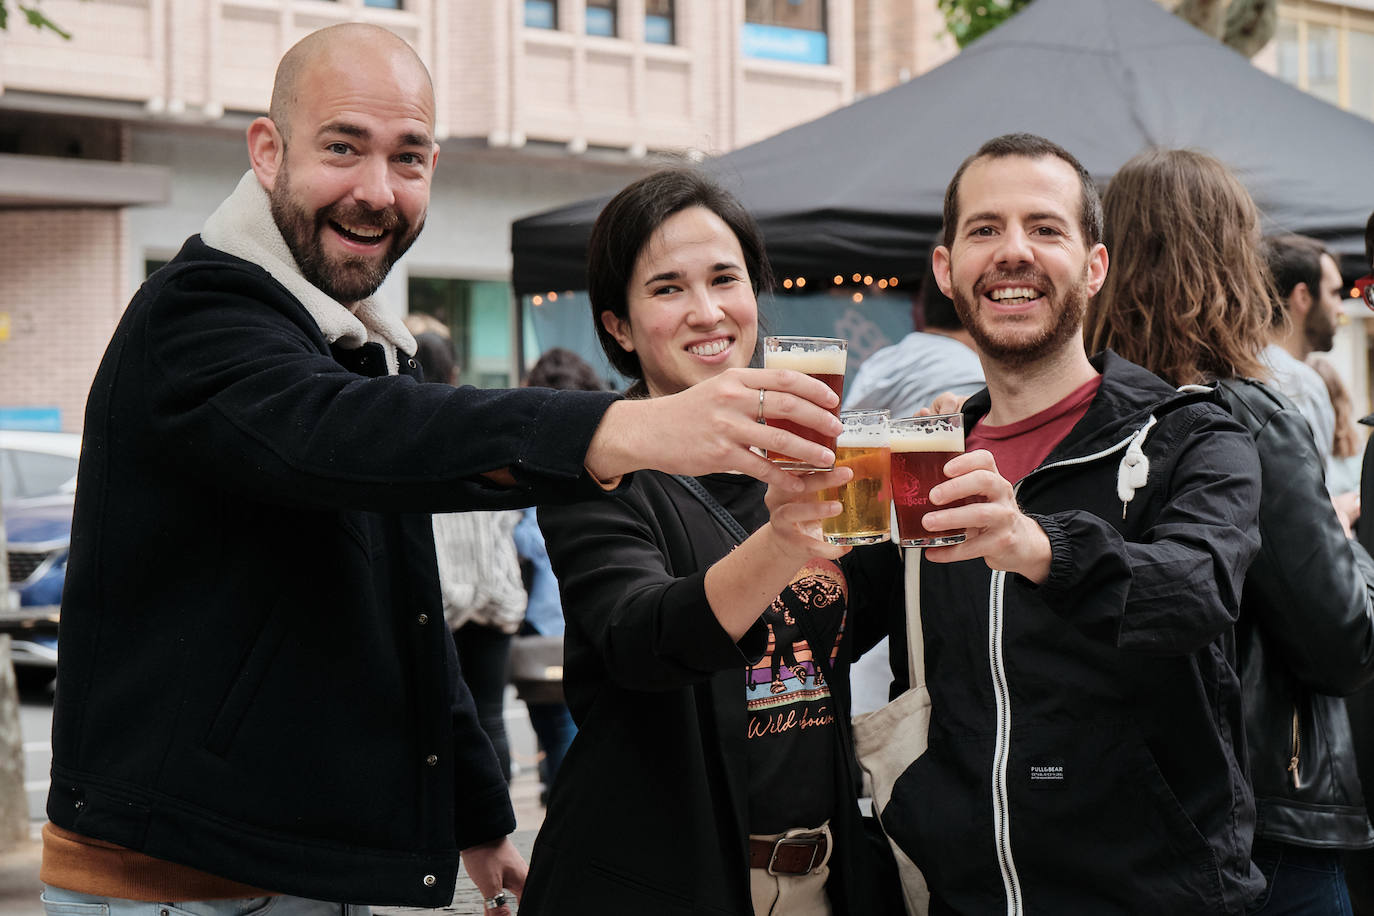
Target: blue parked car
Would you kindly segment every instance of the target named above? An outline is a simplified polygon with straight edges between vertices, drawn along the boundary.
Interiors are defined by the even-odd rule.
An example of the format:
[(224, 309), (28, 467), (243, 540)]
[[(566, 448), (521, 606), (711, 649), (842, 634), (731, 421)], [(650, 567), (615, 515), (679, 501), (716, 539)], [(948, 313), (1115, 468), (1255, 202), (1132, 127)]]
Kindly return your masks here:
[(3, 514), (7, 548), (10, 589), (18, 595), (18, 608), (0, 606), (0, 631), (12, 635), (11, 652), (16, 671), (22, 680), (49, 680), (57, 664), (57, 636), (61, 598), (69, 544), (80, 437), (73, 434), (0, 430), (0, 493), (4, 499)]

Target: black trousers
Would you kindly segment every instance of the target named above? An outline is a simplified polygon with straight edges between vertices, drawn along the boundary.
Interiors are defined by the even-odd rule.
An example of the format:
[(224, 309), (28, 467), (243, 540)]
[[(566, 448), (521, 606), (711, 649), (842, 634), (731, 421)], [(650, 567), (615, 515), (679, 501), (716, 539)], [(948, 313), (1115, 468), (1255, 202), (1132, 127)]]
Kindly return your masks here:
[(509, 741), (504, 722), (504, 695), (508, 677), (510, 650), (513, 635), (476, 622), (469, 622), (453, 632), (463, 677), (474, 699), (480, 724), (495, 748), (504, 777), (509, 782), (511, 778), (511, 762)]

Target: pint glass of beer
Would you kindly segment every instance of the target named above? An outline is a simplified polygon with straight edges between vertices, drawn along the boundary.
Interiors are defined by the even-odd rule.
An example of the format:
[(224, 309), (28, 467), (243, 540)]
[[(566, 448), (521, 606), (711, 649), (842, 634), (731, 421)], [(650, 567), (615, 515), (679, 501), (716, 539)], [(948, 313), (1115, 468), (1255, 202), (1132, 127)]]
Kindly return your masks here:
[(948, 531), (931, 532), (924, 527), (924, 518), (927, 511), (963, 505), (973, 500), (962, 500), (940, 506), (931, 505), (928, 496), (930, 489), (947, 480), (942, 468), (950, 460), (964, 451), (962, 414), (950, 414), (892, 420), (889, 425), (891, 456), (891, 485), (897, 519), (899, 543), (902, 547), (940, 546), (959, 543), (965, 539), (965, 533)]
[[(781, 336), (765, 337), (764, 360), (765, 368), (792, 369), (814, 377), (828, 385), (838, 397), (842, 397), (846, 363), (847, 340), (831, 338)], [(771, 419), (767, 422), (835, 451), (836, 437), (827, 437), (811, 429), (786, 420)], [(770, 452), (766, 457), (785, 469), (803, 471), (831, 470), (831, 467), (814, 467), (809, 463), (775, 452)], [(838, 405), (834, 411), (838, 417)]]
[(836, 448), (837, 466), (851, 467), (854, 477), (841, 487), (821, 491), (820, 500), (838, 500), (842, 507), (840, 515), (822, 520), (823, 539), (832, 544), (849, 545), (870, 544), (890, 539), (890, 507), (888, 423), (889, 411), (885, 409), (841, 411), (840, 418), (844, 428), (838, 438)]

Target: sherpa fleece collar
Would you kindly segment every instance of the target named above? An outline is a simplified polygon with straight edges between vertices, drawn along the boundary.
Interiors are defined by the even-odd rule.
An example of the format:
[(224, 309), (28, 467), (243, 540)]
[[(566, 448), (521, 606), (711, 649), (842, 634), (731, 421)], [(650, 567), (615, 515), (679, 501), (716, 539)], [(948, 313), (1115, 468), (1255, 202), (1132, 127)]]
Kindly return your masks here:
[(359, 302), (350, 310), (311, 284), (304, 278), (271, 214), (268, 196), (251, 169), (242, 177), (235, 190), (208, 218), (201, 232), (201, 239), (208, 245), (260, 266), (297, 298), (317, 323), (328, 342), (352, 350), (369, 341), (381, 342), (386, 355), (389, 375), (397, 372), (397, 348), (411, 356), (417, 351), (414, 338), (401, 322), (388, 314), (380, 302), (370, 297)]

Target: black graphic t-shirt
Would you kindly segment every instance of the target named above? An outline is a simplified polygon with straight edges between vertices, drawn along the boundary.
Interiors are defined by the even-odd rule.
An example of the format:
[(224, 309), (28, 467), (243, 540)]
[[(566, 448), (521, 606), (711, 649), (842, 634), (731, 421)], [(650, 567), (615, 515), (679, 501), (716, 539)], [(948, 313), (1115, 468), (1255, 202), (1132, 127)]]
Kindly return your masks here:
[[(836, 705), (823, 671), (817, 664), (803, 628), (825, 642), (824, 650), (832, 666), (837, 661), (839, 641), (846, 623), (847, 585), (837, 564), (823, 559), (811, 559), (762, 616), (769, 629), (768, 646), (762, 658), (745, 672), (745, 700), (747, 707), (749, 782), (749, 832), (755, 834), (775, 834), (792, 828), (817, 826), (833, 816), (836, 754)], [(739, 475), (711, 475), (701, 479), (716, 499), (751, 532), (768, 520), (760, 483)]]

